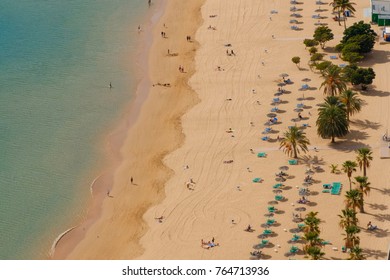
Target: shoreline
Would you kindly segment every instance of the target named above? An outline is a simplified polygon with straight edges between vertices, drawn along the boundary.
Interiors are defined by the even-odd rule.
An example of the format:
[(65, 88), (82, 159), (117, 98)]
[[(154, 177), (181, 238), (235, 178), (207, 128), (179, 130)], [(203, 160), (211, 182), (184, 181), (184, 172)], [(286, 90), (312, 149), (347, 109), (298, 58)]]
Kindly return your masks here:
[[(167, 23), (165, 27), (169, 32), (169, 26), (174, 26), (174, 20), (167, 18), (167, 13), (175, 11), (174, 6), (180, 1), (163, 1), (163, 13), (158, 18), (158, 10), (150, 17), (152, 31), (150, 35), (153, 39), (150, 46), (144, 53), (148, 55), (148, 63), (146, 69), (150, 74), (137, 84), (137, 90), (149, 88), (147, 95), (143, 96), (145, 100), (139, 101), (139, 93), (130, 107), (134, 107), (137, 101), (143, 105), (137, 107), (139, 113), (133, 124), (126, 127), (127, 139), (122, 143), (121, 154), (123, 159), (114, 171), (113, 184), (110, 193), (111, 199), (107, 199), (104, 190), (100, 190), (100, 197), (102, 204), (97, 203), (95, 188), (92, 209), (101, 209), (101, 212), (91, 218), (89, 217), (79, 226), (61, 238), (53, 258), (58, 259), (102, 259), (133, 258), (141, 254), (142, 249), (138, 241), (146, 230), (142, 217), (144, 212), (152, 205), (159, 203), (163, 198), (164, 183), (172, 174), (171, 170), (167, 169), (162, 162), (166, 154), (180, 146), (183, 142), (184, 137), (180, 128), (180, 117), (188, 108), (196, 104), (197, 100), (187, 85), (188, 78), (193, 72), (187, 64), (185, 75), (177, 74), (176, 67), (172, 67), (171, 60), (180, 60), (180, 63), (191, 61), (191, 56), (195, 42), (181, 46), (176, 50), (184, 53), (185, 59), (181, 55), (167, 58), (165, 63), (161, 62), (161, 49), (158, 45), (159, 37), (158, 24)], [(132, 155), (137, 154), (136, 148), (133, 152), (123, 151), (131, 148), (133, 142), (138, 140), (136, 134), (146, 124), (151, 130), (159, 130), (163, 126), (167, 127), (152, 138), (146, 132), (145, 139), (165, 139), (166, 147), (162, 152), (160, 148), (146, 160), (148, 165), (152, 164), (159, 176), (158, 180), (152, 178), (149, 182), (150, 191), (157, 191), (158, 198), (147, 196), (148, 192), (137, 194), (140, 190), (130, 190), (132, 199), (138, 203), (139, 207), (132, 206), (131, 223), (128, 227), (132, 237), (128, 245), (132, 248), (132, 252), (109, 253), (105, 246), (99, 249), (96, 248), (96, 238), (103, 239), (101, 235), (94, 235), (106, 229), (107, 223), (111, 224), (113, 219), (111, 215), (117, 211), (125, 211), (121, 208), (116, 210), (112, 202), (116, 200), (124, 200), (122, 194), (117, 199), (118, 193), (126, 192), (126, 188), (129, 188), (129, 175), (120, 174), (123, 168), (131, 162)], [(173, 103), (178, 103), (166, 119), (161, 122), (159, 126), (151, 122), (149, 113), (159, 109), (161, 117), (164, 120), (165, 108)], [(155, 83), (160, 83), (160, 73), (169, 66), (172, 72), (169, 78), (171, 87), (152, 86), (151, 80)], [(163, 100), (167, 105), (160, 105), (160, 109), (155, 107), (161, 97), (155, 96), (162, 93), (167, 96)], [(139, 185), (137, 175), (132, 186)], [(140, 164), (138, 160), (130, 164)], [(88, 247), (95, 246), (93, 252)], [(61, 252), (61, 247), (69, 250)], [(145, 170), (140, 170), (146, 174), (149, 173)], [(108, 223), (107, 215), (111, 216)], [(87, 216), (91, 216), (90, 209)], [(144, 146), (146, 141), (141, 140)], [(172, 42), (171, 37), (167, 41)], [(152, 142), (150, 146), (155, 146)], [(68, 246), (71, 242), (73, 246)], [(90, 243), (94, 245), (84, 245)], [(118, 131), (117, 128), (113, 134)]]
[(106, 197), (106, 191), (107, 185), (112, 187), (115, 170), (122, 160), (120, 150), (125, 140), (127, 132), (134, 124), (137, 120), (142, 106), (149, 94), (148, 89), (151, 85), (148, 74), (148, 54), (153, 42), (152, 30), (157, 20), (161, 17), (166, 5), (167, 0), (162, 0), (157, 7), (150, 7), (154, 10), (148, 12), (142, 23), (142, 32), (134, 35), (139, 37), (137, 45), (137, 53), (132, 55), (134, 63), (132, 67), (136, 76), (135, 95), (129, 103), (124, 109), (118, 122), (113, 124), (110, 130), (103, 138), (102, 142), (105, 158), (110, 163), (97, 170), (100, 173), (94, 178), (89, 187), (90, 191), (90, 198), (87, 202), (86, 213), (85, 217), (75, 225), (67, 229), (63, 232), (53, 241), (49, 254), (49, 259), (65, 259), (77, 245), (85, 236), (85, 233), (91, 226), (101, 216), (103, 202)]

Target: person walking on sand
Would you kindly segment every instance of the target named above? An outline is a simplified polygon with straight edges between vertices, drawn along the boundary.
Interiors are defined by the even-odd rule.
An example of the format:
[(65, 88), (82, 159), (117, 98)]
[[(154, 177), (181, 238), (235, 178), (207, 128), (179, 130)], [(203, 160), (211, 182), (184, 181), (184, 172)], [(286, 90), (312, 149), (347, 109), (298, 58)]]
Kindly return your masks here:
[(133, 184), (133, 177), (130, 178), (131, 184)]
[(109, 88), (112, 89), (112, 83), (110, 81), (109, 86)]

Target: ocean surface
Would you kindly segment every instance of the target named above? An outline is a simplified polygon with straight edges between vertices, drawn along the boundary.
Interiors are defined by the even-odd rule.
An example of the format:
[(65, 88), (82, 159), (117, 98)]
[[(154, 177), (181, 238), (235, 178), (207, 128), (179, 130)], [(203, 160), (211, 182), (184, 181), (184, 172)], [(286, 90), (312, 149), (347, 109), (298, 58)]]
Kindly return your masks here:
[[(137, 80), (134, 73), (135, 55), (139, 42), (138, 25), (143, 22), (151, 11), (146, 0), (0, 0), (0, 259), (46, 259), (49, 255), (50, 248), (57, 236), (69, 228), (86, 213), (86, 206), (90, 193), (90, 184), (98, 174), (97, 170), (104, 165), (104, 137), (121, 117), (126, 106), (134, 96)], [(108, 88), (111, 81), (113, 88)]]

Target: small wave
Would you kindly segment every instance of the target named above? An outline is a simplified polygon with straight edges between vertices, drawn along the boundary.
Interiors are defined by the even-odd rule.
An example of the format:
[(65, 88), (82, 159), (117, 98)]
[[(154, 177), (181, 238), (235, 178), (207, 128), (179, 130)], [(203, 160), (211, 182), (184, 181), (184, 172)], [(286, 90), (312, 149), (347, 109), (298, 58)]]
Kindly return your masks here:
[(76, 226), (75, 226), (73, 227), (72, 227), (68, 229), (59, 235), (54, 241), (51, 247), (50, 252), (50, 257), (53, 257), (55, 252), (55, 250), (59, 241), (68, 233), (76, 228)]

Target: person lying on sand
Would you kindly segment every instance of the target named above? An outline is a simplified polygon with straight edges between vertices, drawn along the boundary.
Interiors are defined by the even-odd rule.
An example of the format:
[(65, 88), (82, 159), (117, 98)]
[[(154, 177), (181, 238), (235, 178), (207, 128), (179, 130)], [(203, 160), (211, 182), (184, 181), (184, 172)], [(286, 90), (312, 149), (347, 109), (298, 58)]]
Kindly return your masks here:
[(375, 224), (375, 226), (373, 225), (372, 224), (370, 220), (369, 223), (367, 225), (367, 229), (370, 230), (374, 230), (378, 228)]
[(211, 241), (210, 241), (205, 245), (207, 246), (206, 249), (209, 249), (214, 247), (219, 246), (219, 243), (215, 243)]

